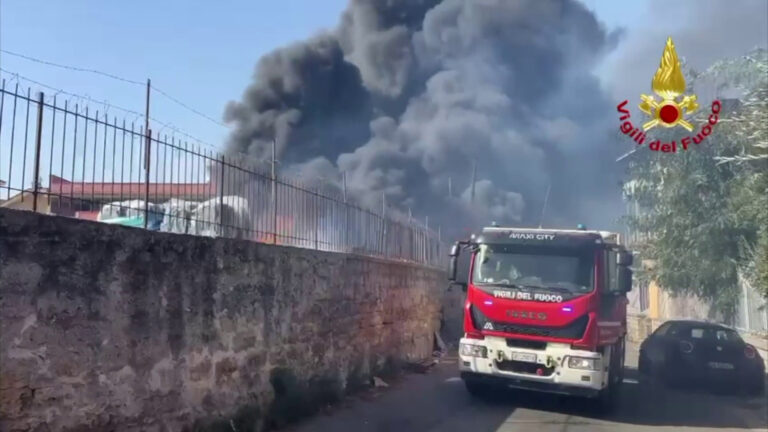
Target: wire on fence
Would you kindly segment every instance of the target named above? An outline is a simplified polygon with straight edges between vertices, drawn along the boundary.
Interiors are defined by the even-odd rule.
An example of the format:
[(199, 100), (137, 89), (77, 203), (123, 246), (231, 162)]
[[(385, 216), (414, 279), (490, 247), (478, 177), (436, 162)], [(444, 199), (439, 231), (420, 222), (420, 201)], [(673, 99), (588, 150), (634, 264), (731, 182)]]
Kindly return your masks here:
[(189, 142), (144, 129), (144, 125), (64, 101), (20, 91), (18, 83), (9, 89), (3, 80), (0, 90), (0, 206), (33, 210), (45, 213), (174, 233), (247, 240), (272, 244), (368, 255), (440, 266), (444, 260), (439, 235), (426, 226), (396, 215), (392, 209), (373, 211), (356, 203), (334, 185), (307, 186), (242, 155), (224, 155)]

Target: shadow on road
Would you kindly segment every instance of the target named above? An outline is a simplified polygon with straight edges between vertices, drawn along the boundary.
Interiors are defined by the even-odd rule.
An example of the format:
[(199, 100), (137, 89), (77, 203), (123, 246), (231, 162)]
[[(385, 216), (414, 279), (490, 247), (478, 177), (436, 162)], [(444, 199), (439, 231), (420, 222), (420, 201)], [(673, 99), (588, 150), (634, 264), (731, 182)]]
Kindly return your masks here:
[(715, 428), (754, 428), (759, 429), (768, 427), (768, 400), (765, 395), (750, 397), (729, 392), (717, 393), (703, 389), (670, 389), (659, 383), (647, 383), (639, 379), (636, 369), (626, 368), (625, 373), (625, 381), (619, 396), (619, 405), (613, 413), (605, 415), (600, 413), (592, 402), (586, 399), (511, 390), (506, 391), (488, 403), (498, 407), (519, 408), (562, 414), (605, 422), (653, 427), (658, 426)]
[(449, 356), (427, 374), (409, 374), (391, 382), (388, 388), (374, 390), (349, 400), (326, 416), (320, 416), (289, 429), (295, 432), (329, 432), (346, 431), (381, 432), (442, 432), (557, 431), (561, 430), (627, 432), (660, 428), (695, 427), (705, 429), (764, 429), (768, 424), (768, 400), (765, 396), (755, 397), (710, 393), (698, 390), (669, 389), (661, 385), (640, 383), (636, 370), (627, 368), (617, 410), (609, 415), (601, 415), (590, 400), (561, 396), (503, 389), (488, 400), (479, 400), (468, 395), (458, 375), (456, 356)]

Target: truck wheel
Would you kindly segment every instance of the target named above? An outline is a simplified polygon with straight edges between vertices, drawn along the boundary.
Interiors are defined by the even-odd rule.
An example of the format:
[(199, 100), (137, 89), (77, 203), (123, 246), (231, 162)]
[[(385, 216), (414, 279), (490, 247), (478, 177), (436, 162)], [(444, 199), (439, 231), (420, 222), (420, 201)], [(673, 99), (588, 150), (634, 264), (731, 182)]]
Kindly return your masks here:
[(607, 386), (599, 392), (597, 400), (597, 408), (601, 414), (609, 414), (616, 410), (619, 393), (619, 389), (621, 384), (621, 369), (623, 369), (623, 364), (621, 364), (621, 354), (619, 351), (619, 344), (611, 346), (611, 363), (609, 369), (609, 381)]
[(493, 393), (494, 388), (491, 384), (479, 380), (471, 379), (465, 379), (464, 382), (466, 388), (469, 393), (474, 397), (482, 399), (488, 399)]
[(610, 414), (615, 411), (616, 407), (616, 398), (617, 394), (616, 389), (614, 384), (609, 384), (609, 386), (600, 391), (597, 402), (597, 407), (600, 414)]
[(618, 382), (620, 386), (623, 383), (625, 371), (625, 350), (626, 352), (625, 340), (626, 339), (622, 338), (619, 343), (618, 349), (619, 353), (617, 369), (618, 375)]

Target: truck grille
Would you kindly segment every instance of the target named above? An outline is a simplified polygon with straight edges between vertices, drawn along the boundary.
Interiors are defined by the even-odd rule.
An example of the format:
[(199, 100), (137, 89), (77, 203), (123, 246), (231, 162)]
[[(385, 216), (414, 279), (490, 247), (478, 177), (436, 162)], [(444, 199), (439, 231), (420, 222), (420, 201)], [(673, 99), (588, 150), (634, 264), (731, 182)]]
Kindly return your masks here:
[(494, 330), (508, 333), (521, 334), (533, 336), (548, 337), (568, 339), (581, 339), (586, 329), (589, 319), (586, 314), (566, 326), (560, 327), (550, 327), (536, 326), (514, 323), (492, 322)]
[(510, 372), (543, 376), (550, 376), (555, 372), (555, 367), (546, 367), (540, 364), (508, 360), (507, 360), (495, 362), (498, 369), (503, 371)]

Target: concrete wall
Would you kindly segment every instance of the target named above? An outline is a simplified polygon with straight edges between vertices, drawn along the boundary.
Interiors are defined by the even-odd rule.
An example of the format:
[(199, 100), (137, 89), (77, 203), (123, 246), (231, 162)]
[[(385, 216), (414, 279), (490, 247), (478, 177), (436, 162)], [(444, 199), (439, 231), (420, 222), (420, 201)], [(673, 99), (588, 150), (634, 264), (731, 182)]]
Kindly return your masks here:
[(355, 256), (234, 241), (157, 233), (78, 220), (0, 209), (0, 431), (170, 431), (193, 430), (254, 430), (270, 422), (275, 426), (307, 413), (366, 382), (372, 374), (385, 372), (401, 362), (418, 360), (432, 355), (434, 332), (438, 330), (445, 280), (443, 271)]
[(712, 310), (711, 303), (704, 301), (693, 295), (685, 294), (680, 294), (674, 295), (660, 287), (657, 283), (651, 282), (649, 289), (649, 306), (648, 315), (655, 319), (692, 319), (719, 320), (721, 317)]

